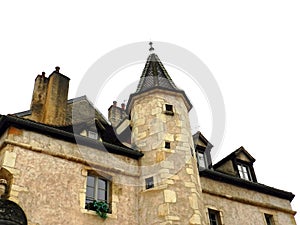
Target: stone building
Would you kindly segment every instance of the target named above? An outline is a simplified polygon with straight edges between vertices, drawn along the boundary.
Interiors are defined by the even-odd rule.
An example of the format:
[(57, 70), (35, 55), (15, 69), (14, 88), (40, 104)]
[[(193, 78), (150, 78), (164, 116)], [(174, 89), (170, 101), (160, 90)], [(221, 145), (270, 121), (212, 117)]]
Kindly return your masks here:
[(255, 160), (245, 148), (241, 147), (214, 165), (209, 154), (213, 146), (200, 132), (191, 134), (189, 115), (192, 105), (185, 93), (176, 86), (156, 54), (151, 50), (135, 93), (131, 94), (127, 103), (119, 107), (116, 102), (108, 110), (109, 123), (85, 96), (67, 101), (69, 78), (62, 74), (59, 67), (47, 78), (44, 73), (36, 77), (30, 110), (0, 117), (0, 224), (56, 225), (92, 225), (99, 224), (114, 225), (118, 224), (143, 225), (157, 224), (161, 225), (174, 224), (221, 225), (295, 225), (294, 212), (290, 205), (294, 195), (290, 192), (280, 190), (257, 182), (253, 165)]

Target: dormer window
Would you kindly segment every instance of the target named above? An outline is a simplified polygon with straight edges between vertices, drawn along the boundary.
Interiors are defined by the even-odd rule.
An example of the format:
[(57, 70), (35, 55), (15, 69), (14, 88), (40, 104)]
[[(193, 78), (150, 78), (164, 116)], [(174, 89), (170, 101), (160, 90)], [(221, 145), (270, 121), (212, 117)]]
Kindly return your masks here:
[(253, 182), (257, 182), (256, 176), (254, 171), (253, 164), (256, 160), (241, 146), (240, 148), (236, 150), (214, 165), (213, 167), (216, 171), (224, 173), (229, 175), (238, 177), (245, 180)]
[(239, 163), (238, 162), (237, 166), (240, 178), (250, 181), (252, 181), (252, 179), (249, 167), (246, 165)]
[(197, 160), (199, 168), (205, 168), (206, 166), (205, 160), (205, 156), (204, 153), (200, 152), (196, 152), (197, 158)]
[(88, 131), (88, 137), (94, 139), (98, 139), (98, 134), (97, 133), (92, 131)]

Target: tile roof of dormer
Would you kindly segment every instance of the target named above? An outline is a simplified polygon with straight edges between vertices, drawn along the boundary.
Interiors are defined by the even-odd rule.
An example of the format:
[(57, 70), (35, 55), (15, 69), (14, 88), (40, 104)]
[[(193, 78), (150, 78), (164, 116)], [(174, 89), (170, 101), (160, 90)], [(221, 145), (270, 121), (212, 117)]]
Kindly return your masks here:
[(169, 75), (156, 53), (151, 53), (148, 58), (146, 63), (136, 91), (136, 93), (138, 93), (146, 91), (153, 88), (159, 87), (165, 89), (174, 90), (179, 91), (180, 89), (176, 87), (176, 86)]

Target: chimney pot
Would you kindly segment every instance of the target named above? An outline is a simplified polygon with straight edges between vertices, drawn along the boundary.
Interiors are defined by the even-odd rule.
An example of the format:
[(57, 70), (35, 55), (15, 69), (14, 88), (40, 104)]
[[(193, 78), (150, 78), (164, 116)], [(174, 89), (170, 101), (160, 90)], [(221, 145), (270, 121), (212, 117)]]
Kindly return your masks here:
[(117, 101), (113, 101), (113, 106), (117, 106)]
[(125, 103), (122, 103), (121, 106), (122, 110), (125, 110)]
[(45, 77), (45, 72), (42, 72), (42, 76)]
[(55, 71), (59, 73), (60, 68), (61, 67), (57, 66), (55, 67)]

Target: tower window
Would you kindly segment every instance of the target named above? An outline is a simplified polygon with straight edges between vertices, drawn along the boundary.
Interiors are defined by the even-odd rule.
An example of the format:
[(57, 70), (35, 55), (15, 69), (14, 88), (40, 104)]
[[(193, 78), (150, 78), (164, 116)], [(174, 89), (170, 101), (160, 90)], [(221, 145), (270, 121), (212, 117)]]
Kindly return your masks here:
[(274, 221), (273, 216), (268, 214), (265, 214), (265, 218), (266, 222), (267, 225), (274, 225), (275, 224)]
[(165, 147), (166, 149), (170, 149), (171, 147), (170, 142), (165, 142)]
[(95, 200), (105, 202), (109, 205), (110, 205), (111, 197), (111, 182), (101, 177), (89, 173), (87, 177), (86, 194), (86, 204), (85, 208), (88, 209), (93, 210), (93, 203)]
[(220, 214), (220, 212), (215, 210), (209, 209), (208, 208), (208, 213), (209, 217), (210, 225), (221, 225)]
[(249, 168), (247, 165), (241, 164), (237, 164), (237, 166), (240, 178), (250, 181), (252, 181), (252, 180)]
[(149, 189), (154, 187), (154, 181), (153, 177), (150, 177), (145, 179), (146, 185), (146, 189)]
[(165, 104), (165, 111), (164, 109), (165, 114), (172, 115), (174, 115), (174, 112), (173, 105), (167, 104)]

